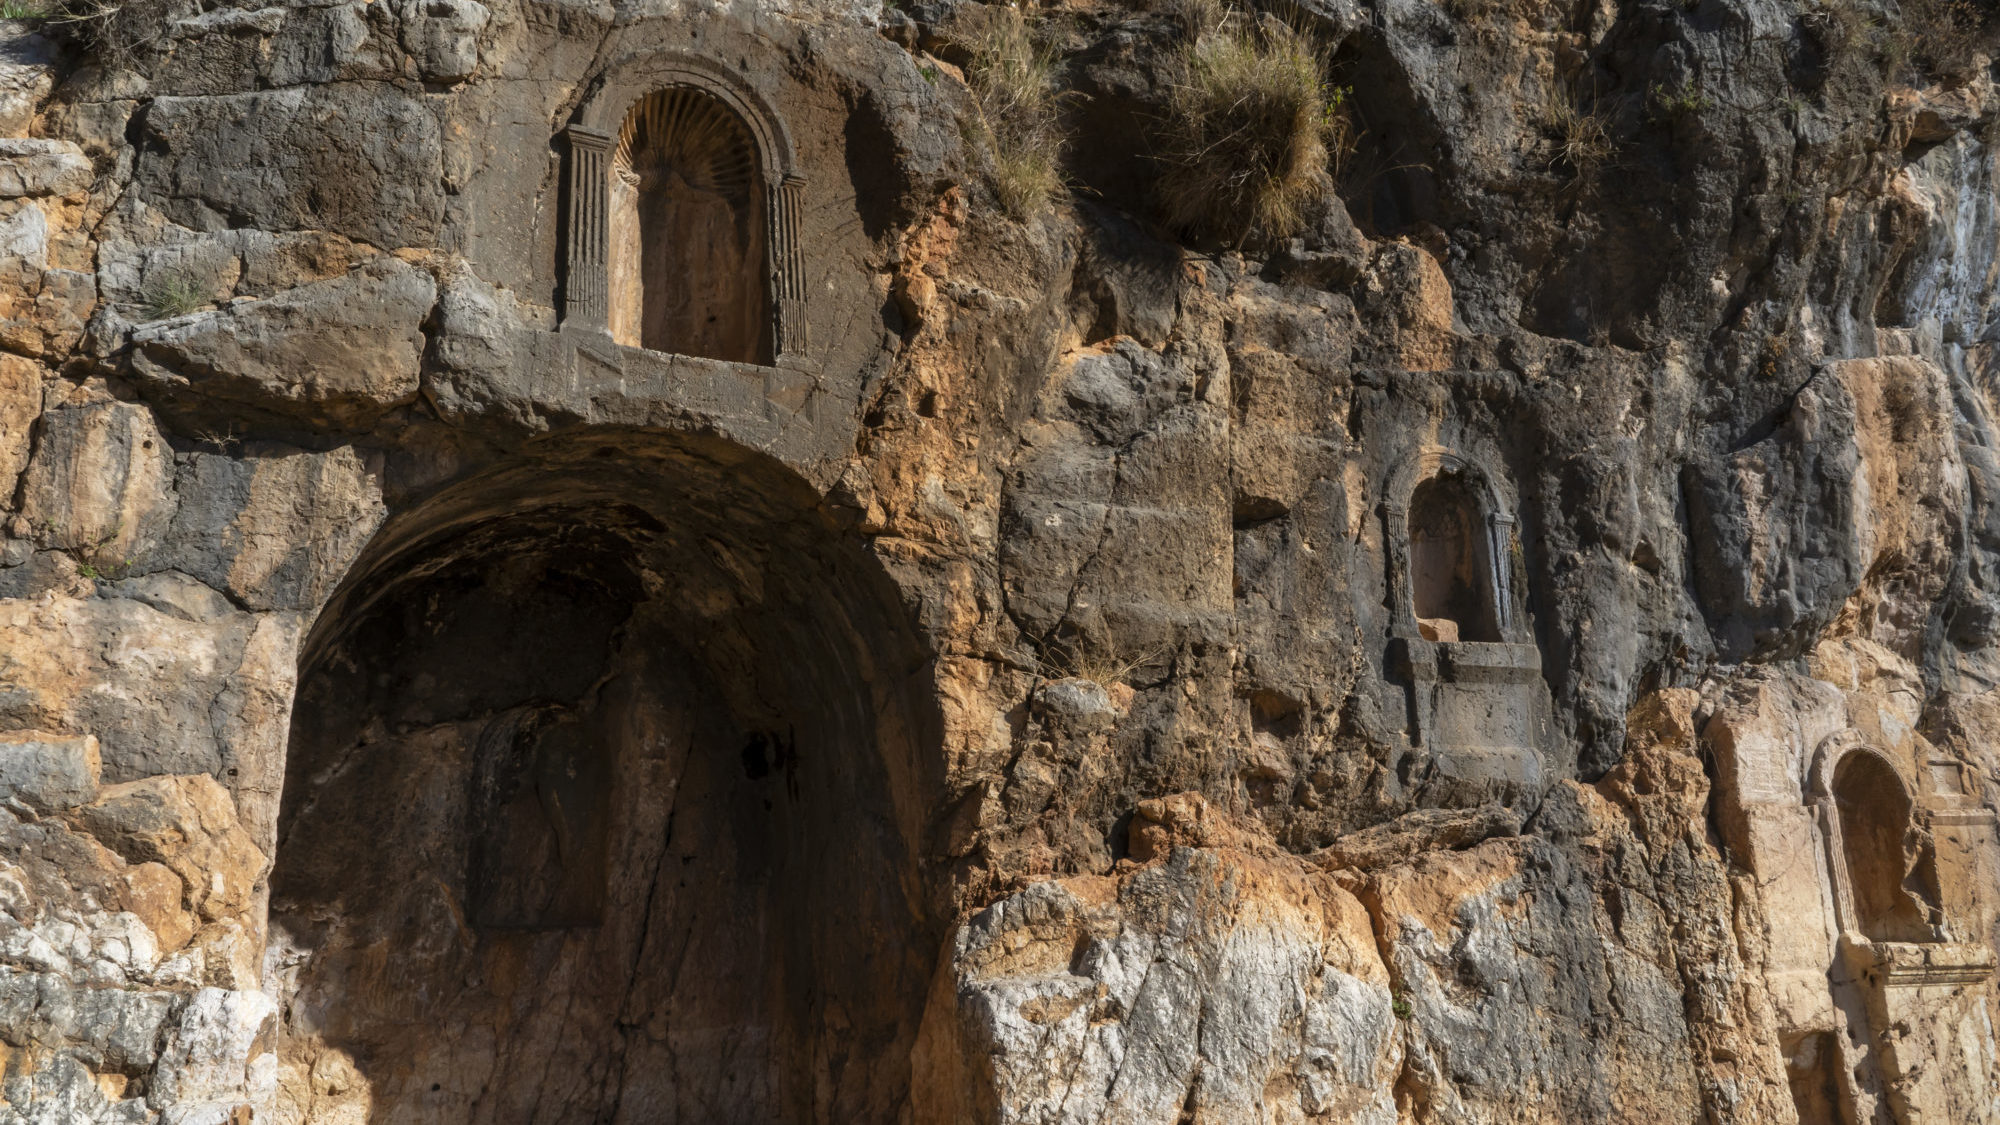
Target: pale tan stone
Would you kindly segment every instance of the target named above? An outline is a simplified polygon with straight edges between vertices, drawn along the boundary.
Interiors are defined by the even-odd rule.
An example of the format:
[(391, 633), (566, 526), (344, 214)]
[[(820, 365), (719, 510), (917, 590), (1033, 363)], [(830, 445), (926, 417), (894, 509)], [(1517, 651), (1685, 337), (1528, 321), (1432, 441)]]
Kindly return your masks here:
[(34, 458), (28, 467), (23, 513), (47, 546), (84, 553), (94, 565), (117, 569), (156, 542), (172, 512), (171, 494), (172, 466), (170, 449), (145, 406), (121, 402), (106, 402), (53, 409), (44, 418)]
[(161, 862), (183, 879), (187, 904), (209, 922), (241, 916), (253, 903), (253, 890), (264, 869), (265, 858), (239, 822), (228, 792), (206, 775), (160, 776), (107, 787), (99, 799), (73, 813), (76, 823), (133, 862)]
[(26, 468), (31, 448), (32, 428), (41, 408), (41, 384), (44, 370), (38, 363), (7, 353), (0, 353), (0, 508), (11, 506), (19, 474)]

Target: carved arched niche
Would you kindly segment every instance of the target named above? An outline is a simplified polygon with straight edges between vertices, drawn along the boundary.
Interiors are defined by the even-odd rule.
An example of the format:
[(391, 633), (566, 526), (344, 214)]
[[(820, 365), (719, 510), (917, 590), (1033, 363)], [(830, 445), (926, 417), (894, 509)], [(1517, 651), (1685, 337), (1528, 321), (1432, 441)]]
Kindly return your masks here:
[(1537, 649), (1525, 621), (1512, 502), (1492, 474), (1458, 453), (1430, 449), (1409, 460), (1389, 483), (1382, 506), (1390, 597), (1391, 673), (1405, 683), (1408, 711), (1407, 733), (1412, 746), (1428, 748), (1448, 793), (1439, 793), (1445, 801), (1511, 800), (1539, 790), (1549, 707)]
[(1910, 854), (1912, 804), (1892, 769), (1873, 754), (1850, 754), (1838, 765), (1833, 784), (1833, 798), (1840, 825), (1845, 864), (1857, 928), (1873, 940), (1925, 941), (1933, 937), (1925, 909), (1909, 888), (1924, 857)]
[(1826, 841), (1838, 921), (1842, 930), (1874, 942), (1927, 943), (1937, 941), (1941, 919), (1933, 850), (1920, 824), (1910, 786), (1887, 757), (1853, 737), (1835, 737), (1822, 750), (1815, 770), (1814, 789)]
[(1395, 635), (1449, 643), (1532, 644), (1518, 598), (1516, 524), (1510, 500), (1492, 475), (1457, 453), (1434, 450), (1418, 455), (1391, 481), (1383, 507), (1389, 554)]
[(660, 57), (630, 69), (602, 85), (568, 131), (568, 224), (565, 243), (564, 324), (607, 332), (619, 345), (761, 366), (804, 360), (804, 293), (797, 221), (803, 178), (797, 174), (791, 142), (768, 103), (728, 72), (693, 57)]
[(1434, 641), (1500, 642), (1493, 549), (1473, 489), (1461, 473), (1438, 473), (1422, 481), (1413, 492), (1409, 506), (1410, 576), (1412, 603), (1421, 636)]
[(632, 106), (618, 135), (609, 184), (608, 329), (615, 340), (628, 346), (749, 363), (768, 363), (770, 318), (766, 284), (766, 197), (749, 131), (733, 113), (713, 97), (687, 86), (653, 92)]

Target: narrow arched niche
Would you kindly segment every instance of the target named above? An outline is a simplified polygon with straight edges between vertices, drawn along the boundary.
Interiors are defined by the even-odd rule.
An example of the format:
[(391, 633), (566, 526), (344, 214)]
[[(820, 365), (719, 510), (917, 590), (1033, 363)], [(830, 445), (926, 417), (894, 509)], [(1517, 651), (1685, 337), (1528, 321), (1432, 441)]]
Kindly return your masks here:
[(910, 1051), (940, 934), (926, 922), (913, 875), (937, 728), (919, 683), (928, 659), (880, 569), (816, 515), (812, 490), (772, 462), (719, 443), (647, 443), (627, 437), (485, 475), (391, 522), (319, 621), (302, 659), (271, 888), (271, 930), (282, 994), (281, 1099), (297, 1119), (435, 1123), (652, 1121), (829, 1122), (897, 1120), (908, 1098)]
[(1852, 924), (1871, 940), (1921, 942), (1932, 940), (1931, 926), (1911, 885), (1919, 857), (1908, 853), (1907, 843), (1911, 825), (1912, 802), (1894, 769), (1872, 752), (1849, 752), (1836, 765), (1832, 787), (1853, 914)]
[(766, 181), (750, 129), (732, 109), (706, 91), (678, 85), (647, 94), (630, 107), (615, 140), (609, 189), (608, 328), (617, 342), (664, 352), (757, 364), (770, 363), (773, 350)]
[(1477, 493), (1462, 474), (1448, 471), (1423, 480), (1413, 491), (1409, 505), (1409, 565), (1412, 603), (1421, 634), (1429, 640), (1495, 642), (1502, 640), (1495, 603), (1493, 568)]

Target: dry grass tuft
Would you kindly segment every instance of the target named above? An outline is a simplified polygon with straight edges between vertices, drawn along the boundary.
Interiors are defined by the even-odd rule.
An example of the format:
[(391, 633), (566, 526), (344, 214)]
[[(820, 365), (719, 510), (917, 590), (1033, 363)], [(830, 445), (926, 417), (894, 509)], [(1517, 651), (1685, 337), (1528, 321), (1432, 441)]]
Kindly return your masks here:
[(1143, 673), (1159, 674), (1158, 666), (1169, 659), (1170, 650), (1163, 647), (1128, 655), (1120, 652), (1114, 643), (1104, 650), (1073, 640), (1052, 642), (1045, 655), (1037, 660), (1037, 673), (1048, 679), (1084, 678), (1109, 690), (1119, 684), (1128, 684)]
[(1223, 0), (1157, 0), (1152, 9), (1171, 17), (1187, 40), (1195, 40), (1215, 29), (1228, 17), (1229, 12)]
[(1312, 210), (1331, 190), (1333, 163), (1352, 146), (1344, 89), (1329, 86), (1324, 57), (1307, 38), (1274, 18), (1255, 23), (1233, 14), (1186, 45), (1158, 147), (1164, 170), (1156, 186), (1165, 221), (1180, 229), (1205, 233), (1233, 244), (1286, 239), (1304, 228)]
[(1061, 165), (1064, 143), (1059, 121), (1062, 96), (1055, 83), (1058, 62), (1053, 52), (1036, 44), (1028, 19), (1018, 9), (984, 9), (981, 19), (962, 19), (951, 32), (970, 54), (966, 77), (981, 110), (981, 129), (995, 159), (995, 190), (1004, 208), (1017, 218), (1025, 218), (1064, 188)]
[(1993, 52), (1995, 45), (1990, 29), (1997, 19), (1990, 7), (1971, 0), (1903, 0), (1897, 38), (1902, 41), (1892, 45), (1892, 54), (1899, 54), (1935, 75), (1957, 75), (1968, 71), (1979, 57)]
[(211, 303), (211, 296), (206, 287), (188, 275), (177, 272), (163, 272), (147, 281), (142, 292), (143, 310), (146, 320), (170, 319), (197, 311)]
[(1555, 161), (1568, 166), (1578, 181), (1589, 180), (1609, 161), (1615, 150), (1610, 135), (1610, 119), (1606, 114), (1585, 107), (1574, 91), (1567, 91), (1554, 98), (1550, 106), (1550, 124), (1557, 138)]

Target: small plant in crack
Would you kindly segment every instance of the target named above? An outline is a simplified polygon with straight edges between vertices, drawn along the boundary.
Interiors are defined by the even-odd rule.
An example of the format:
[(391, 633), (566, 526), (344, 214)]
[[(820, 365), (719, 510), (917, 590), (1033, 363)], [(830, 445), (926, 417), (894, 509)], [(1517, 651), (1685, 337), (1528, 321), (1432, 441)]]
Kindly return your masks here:
[(1037, 662), (1039, 671), (1045, 678), (1056, 679), (1078, 678), (1088, 680), (1108, 689), (1128, 681), (1133, 675), (1158, 663), (1166, 657), (1166, 648), (1153, 649), (1131, 656), (1125, 655), (1113, 644), (1101, 648), (1074, 639), (1050, 642)]
[(1557, 143), (1554, 160), (1567, 166), (1579, 181), (1588, 180), (1608, 162), (1615, 152), (1610, 133), (1611, 121), (1605, 113), (1584, 106), (1580, 97), (1572, 90), (1554, 97), (1550, 105), (1550, 124), (1556, 135)]
[(185, 272), (173, 271), (159, 274), (148, 280), (141, 294), (142, 308), (146, 320), (161, 320), (186, 315), (202, 309), (210, 303), (210, 294), (206, 288)]
[(1650, 88), (1650, 100), (1657, 116), (1669, 120), (1696, 115), (1712, 107), (1713, 102), (1694, 79), (1688, 78), (1676, 88), (1657, 83)]
[(134, 563), (129, 558), (112, 563), (102, 562), (79, 562), (76, 567), (78, 575), (89, 580), (115, 581), (126, 576)]

